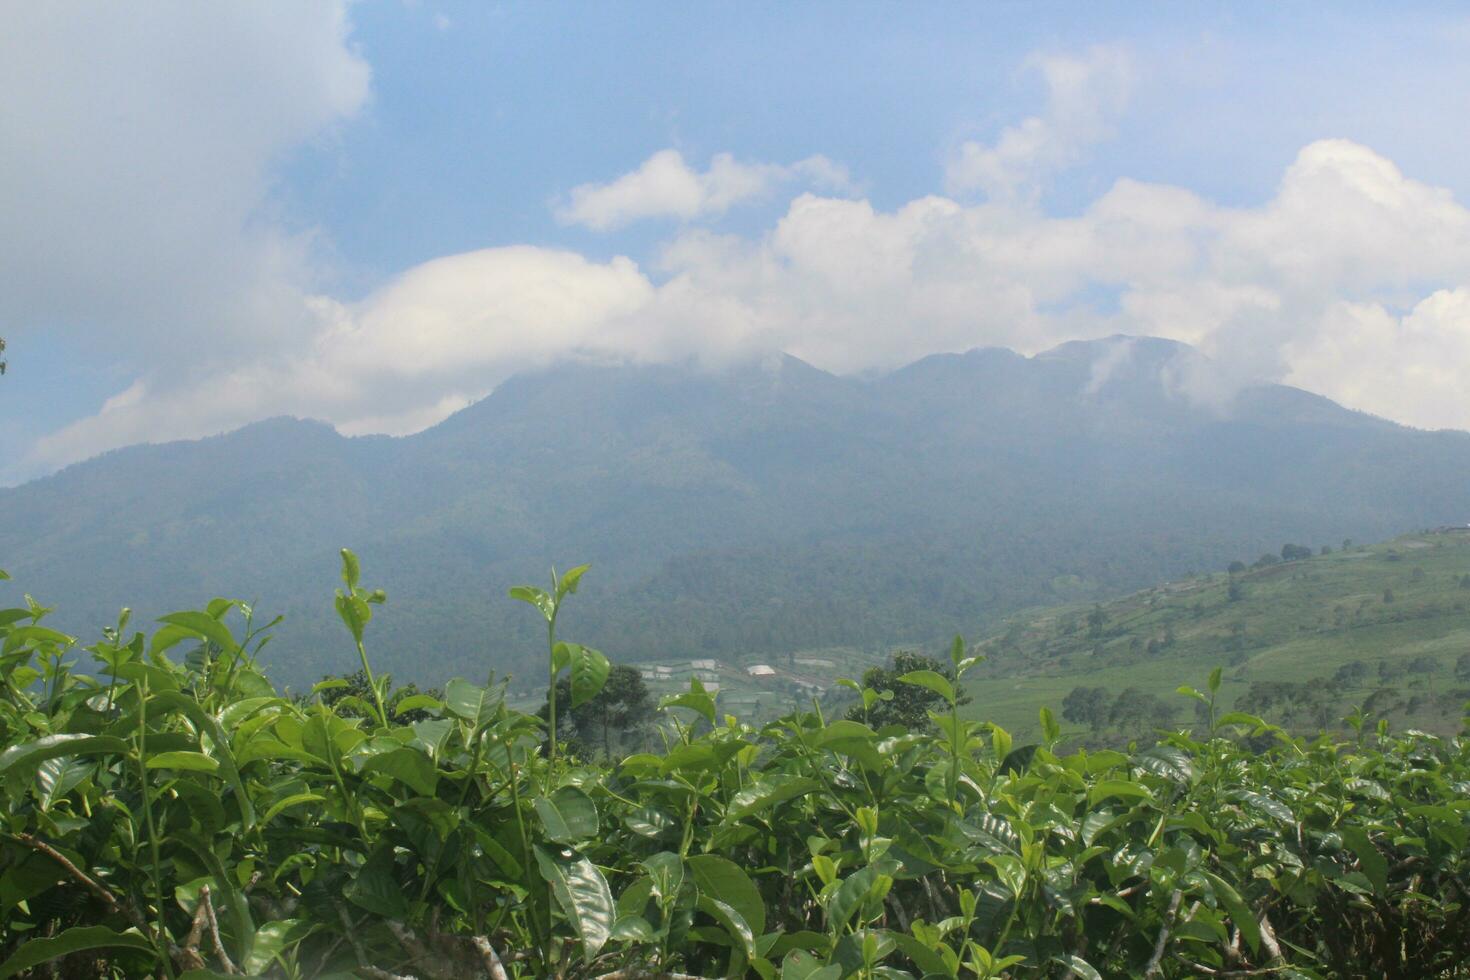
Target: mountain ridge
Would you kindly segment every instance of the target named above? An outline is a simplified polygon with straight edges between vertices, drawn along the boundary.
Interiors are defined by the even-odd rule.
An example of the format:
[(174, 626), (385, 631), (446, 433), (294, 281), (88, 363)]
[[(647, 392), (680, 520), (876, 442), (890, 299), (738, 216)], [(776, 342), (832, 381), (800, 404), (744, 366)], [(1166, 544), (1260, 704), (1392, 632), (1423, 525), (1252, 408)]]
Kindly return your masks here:
[(836, 376), (789, 357), (713, 372), (686, 365), (563, 364), (516, 377), (438, 425), (409, 437), (342, 436), (325, 423), (276, 417), (209, 439), (121, 449), (0, 494), (0, 562), (33, 594), (67, 600), (66, 629), (93, 631), (125, 603), (154, 616), (222, 594), (261, 599), (261, 609), (289, 614), (271, 666), (295, 682), (352, 664), (328, 605), (338, 547), (358, 549), (368, 583), (387, 587), (391, 601), (373, 625), (387, 670), (418, 678), (524, 666), (534, 654), (535, 626), (503, 593), (511, 583), (541, 580), (551, 562), (595, 564), (570, 620), (580, 638), (622, 658), (708, 649), (773, 652), (839, 643), (875, 648), (980, 626), (1014, 607), (1131, 590), (1293, 540), (1376, 539), (1470, 515), (1470, 433), (1412, 431), (1281, 385), (1243, 389), (1231, 414), (1189, 400), (1169, 372), (1193, 351), (1172, 341), (1119, 337), (1064, 345), (1031, 358), (993, 347), (928, 357), (873, 379)]

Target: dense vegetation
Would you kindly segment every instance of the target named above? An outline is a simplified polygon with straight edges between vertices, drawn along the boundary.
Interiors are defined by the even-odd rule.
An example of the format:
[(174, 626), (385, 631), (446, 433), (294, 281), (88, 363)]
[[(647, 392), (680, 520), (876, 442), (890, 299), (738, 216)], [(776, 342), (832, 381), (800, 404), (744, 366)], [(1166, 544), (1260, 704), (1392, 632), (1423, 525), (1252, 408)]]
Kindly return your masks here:
[(1373, 545), (1334, 542), (1309, 557), (1290, 543), (1267, 556), (1222, 566), (1214, 573), (1175, 581), (1109, 602), (1072, 604), (1016, 616), (977, 645), (988, 658), (981, 671), (988, 681), (970, 711), (1022, 733), (1033, 732), (1039, 706), (1073, 706), (1063, 720), (1093, 742), (1125, 743), (1158, 727), (1192, 722), (1192, 711), (1172, 695), (1180, 678), (1201, 676), (1217, 665), (1224, 666), (1222, 700), (1298, 732), (1334, 726), (1357, 707), (1402, 726), (1449, 735), (1458, 729), (1463, 704), (1470, 699), (1470, 529), (1452, 529), (1406, 536)]
[(1470, 433), (1412, 431), (1282, 386), (1247, 389), (1226, 411), (1192, 402), (1171, 382), (1186, 351), (1165, 341), (1115, 339), (1069, 345), (1029, 359), (1001, 349), (933, 357), (877, 378), (835, 377), (794, 360), (705, 372), (688, 366), (570, 365), (516, 378), (442, 424), (408, 438), (344, 438), (324, 424), (278, 419), (210, 440), (124, 449), (19, 488), (0, 490), (0, 557), (35, 593), (69, 597), (51, 622), (81, 633), (128, 603), (147, 620), (210, 595), (244, 596), (288, 617), (265, 656), (275, 680), (302, 691), (323, 674), (344, 674), (355, 660), (329, 610), (312, 598), (342, 541), (354, 541), (394, 598), (395, 611), (379, 632), (376, 662), (399, 678), (429, 685), (490, 668), (536, 678), (540, 636), (500, 586), (540, 576), (545, 554), (583, 555), (599, 569), (599, 589), (571, 611), (569, 625), (626, 663), (662, 658), (779, 656), (813, 647), (850, 646), (876, 659), (897, 644), (939, 643), (958, 632), (976, 636), (1019, 608), (1107, 598), (1279, 549), (1283, 540), (1316, 547), (1470, 519)]
[[(330, 681), (306, 704), (279, 695), (257, 665), (268, 632), (248, 605), (223, 600), (165, 617), (150, 637), (130, 631), (127, 614), (88, 649), (98, 669), (70, 660), (73, 639), (48, 627), (48, 610), (32, 601), (0, 613), (0, 976), (545, 977), (759, 977), (812, 980), (918, 977), (1449, 976), (1470, 954), (1470, 740), (1401, 733), (1355, 718), (1350, 740), (1293, 738), (1259, 719), (1220, 710), (1220, 672), (1189, 696), (1203, 706), (1198, 726), (1125, 751), (1065, 751), (1049, 711), (1038, 743), (1016, 747), (1003, 728), (962, 718), (957, 685), (983, 695), (976, 655), (957, 639), (941, 670), (915, 669), (894, 681), (933, 695), (925, 732), (824, 718), (818, 706), (756, 729), (724, 716), (697, 684), (662, 705), (664, 749), (594, 766), (569, 754), (558, 721), (598, 696), (611, 670), (601, 653), (558, 637), (559, 620), (585, 569), (554, 578), (551, 589), (516, 588), (544, 633), (550, 691), (546, 721), (506, 708), (502, 684), (450, 680), (441, 691), (397, 697), (373, 671), (369, 653), (381, 593), (361, 587), (356, 559), (346, 552), (336, 608), (361, 658), (356, 692)], [(868, 710), (887, 702), (870, 686), (859, 693)]]

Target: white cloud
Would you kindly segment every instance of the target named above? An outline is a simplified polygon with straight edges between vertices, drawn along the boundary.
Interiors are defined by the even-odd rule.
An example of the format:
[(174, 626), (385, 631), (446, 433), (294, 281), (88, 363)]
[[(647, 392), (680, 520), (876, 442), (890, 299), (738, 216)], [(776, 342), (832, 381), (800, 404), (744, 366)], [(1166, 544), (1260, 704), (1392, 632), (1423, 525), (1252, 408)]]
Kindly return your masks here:
[(9, 4), (0, 36), (0, 91), (5, 92), (0, 131), (0, 318), (16, 343), (43, 331), (144, 364), (180, 367), (289, 341), (303, 327), (300, 296), (311, 280), (311, 235), (284, 228), (268, 211), (272, 169), (283, 155), (362, 109), (368, 97), (370, 68), (348, 45), (345, 2), (214, 4), (168, 1), (143, 5)]
[(539, 366), (579, 350), (603, 350), (606, 326), (649, 305), (655, 289), (628, 258), (599, 265), (573, 253), (515, 246), (454, 255), (416, 266), (359, 303), (346, 304), (321, 296), (305, 304), (314, 329), (308, 346), (260, 358), (243, 366), (198, 374), (156, 386), (140, 381), (107, 402), (102, 411), (38, 441), (31, 465), (46, 470), (90, 455), (101, 449), (138, 442), (211, 435), (263, 417), (287, 414), (331, 420), (345, 433), (407, 433), (432, 425), (482, 395), (513, 371)]
[[(1171, 380), (1199, 401), (1224, 408), (1241, 383), (1281, 379), (1413, 425), (1470, 427), (1470, 402), (1459, 392), (1470, 371), (1470, 211), (1448, 191), (1410, 179), (1384, 156), (1346, 139), (1304, 146), (1266, 202), (1227, 207), (1186, 188), (1122, 179), (1073, 217), (1050, 217), (1037, 205), (1040, 183), (1107, 133), (1132, 77), (1126, 57), (1111, 49), (1035, 61), (1051, 93), (1044, 113), (958, 155), (949, 175), (954, 191), (984, 190), (983, 200), (930, 195), (887, 209), (851, 197), (846, 171), (819, 156), (789, 165), (743, 163), (724, 153), (700, 173), (669, 149), (613, 182), (574, 189), (558, 217), (601, 230), (651, 216), (691, 222), (784, 189), (803, 188), (767, 232), (748, 238), (686, 223), (645, 270), (624, 256), (601, 262), (570, 252), (519, 245), (450, 255), (404, 271), (358, 302), (318, 295), (311, 244), (270, 218), (269, 172), (280, 155), (363, 107), (369, 71), (347, 44), (341, 8), (149, 7), (150, 17), (176, 17), (166, 31), (119, 16), (111, 32), (85, 29), (47, 5), (25, 6), (23, 29), (0, 36), (0, 85), (23, 94), (55, 87), (48, 116), (28, 97), (0, 121), (0, 174), (0, 228), (26, 228), (31, 236), (0, 235), (0, 311), (12, 335), (44, 326), (134, 349), (147, 364), (99, 412), (39, 441), (22, 468), (39, 473), (121, 444), (212, 434), (282, 412), (330, 420), (346, 433), (418, 431), (483, 395), (511, 373), (570, 356), (718, 364), (782, 349), (839, 373), (893, 367), (931, 353), (1000, 344), (1031, 354), (1064, 341), (1123, 333), (1165, 336), (1197, 345), (1215, 364), (1181, 363)], [(1097, 365), (1096, 384), (1124, 361)], [(87, 57), (56, 56), (74, 42)], [(81, 79), (56, 67), (81, 63)]]
[(1041, 75), (1048, 95), (1044, 112), (1003, 130), (992, 145), (974, 140), (964, 141), (951, 156), (945, 167), (945, 186), (950, 193), (960, 195), (980, 191), (994, 200), (1008, 200), (1034, 196), (1044, 178), (1076, 162), (1087, 149), (1111, 135), (1113, 124), (1127, 102), (1134, 80), (1134, 69), (1128, 53), (1116, 47), (1096, 46), (1080, 56), (1056, 54), (1032, 57), (1027, 66)]
[(668, 242), (651, 277), (625, 257), (597, 263), (574, 253), (527, 247), (490, 249), (442, 258), (407, 271), (359, 303), (311, 300), (312, 339), (305, 348), (178, 383), (135, 384), (96, 415), (41, 442), (36, 460), (47, 468), (126, 442), (211, 433), (281, 411), (324, 418), (350, 433), (416, 431), (482, 395), (510, 373), (573, 355), (646, 361), (694, 358), (713, 365), (782, 349), (839, 373), (893, 367), (934, 352), (1001, 344), (1030, 354), (1068, 340), (1121, 333), (1159, 335), (1195, 344), (1215, 362), (1180, 364), (1169, 380), (1204, 404), (1224, 409), (1240, 385), (1259, 379), (1284, 380), (1413, 425), (1470, 427), (1462, 380), (1470, 371), (1470, 211), (1442, 191), (1413, 181), (1366, 147), (1334, 140), (1307, 146), (1286, 170), (1276, 196), (1256, 207), (1226, 208), (1179, 188), (1123, 180), (1075, 217), (1050, 218), (1028, 207), (924, 197), (885, 212), (867, 201), (801, 194), (766, 236), (752, 239), (690, 227)]
[(822, 156), (813, 156), (790, 165), (739, 162), (729, 153), (717, 154), (703, 174), (692, 169), (678, 150), (666, 149), (653, 154), (637, 169), (605, 184), (587, 183), (571, 190), (569, 200), (556, 207), (556, 216), (563, 224), (579, 224), (602, 232), (647, 218), (671, 218), (687, 221), (706, 216), (723, 214), (736, 204), (749, 200), (769, 197), (779, 186), (795, 181), (830, 190), (847, 191), (852, 185), (845, 169)]

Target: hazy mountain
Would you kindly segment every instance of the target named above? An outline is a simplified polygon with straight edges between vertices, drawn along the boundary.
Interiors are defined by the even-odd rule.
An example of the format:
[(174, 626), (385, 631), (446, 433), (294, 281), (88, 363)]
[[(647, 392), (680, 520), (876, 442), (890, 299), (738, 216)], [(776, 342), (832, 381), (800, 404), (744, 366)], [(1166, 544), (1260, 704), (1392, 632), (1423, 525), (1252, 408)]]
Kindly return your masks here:
[(826, 644), (878, 645), (973, 629), (1024, 605), (1113, 594), (1297, 542), (1312, 545), (1470, 520), (1470, 433), (1409, 430), (1286, 386), (1249, 387), (1222, 406), (1184, 394), (1208, 366), (1189, 349), (1164, 340), (1115, 338), (1067, 345), (1029, 359), (997, 348), (931, 357), (876, 379), (834, 377), (790, 357), (714, 373), (678, 366), (564, 366), (508, 380), (489, 397), (417, 436), (344, 438), (322, 423), (276, 418), (217, 438), (116, 451), (0, 495), (0, 562), (23, 589), (63, 607), (56, 623), (91, 637), (125, 602), (147, 616), (199, 604), (215, 594), (257, 598), (262, 609), (289, 615), (269, 658), (277, 675), (296, 682), (353, 664), (354, 655), (330, 609), (339, 547), (350, 544), (363, 557), (366, 585), (386, 587), (391, 599), (369, 632), (376, 662), (395, 673), (429, 680), (494, 668), (527, 668), (539, 635), (532, 611), (504, 598), (510, 583), (544, 580), (551, 565), (594, 564), (566, 624), (567, 633), (620, 657), (783, 650)]

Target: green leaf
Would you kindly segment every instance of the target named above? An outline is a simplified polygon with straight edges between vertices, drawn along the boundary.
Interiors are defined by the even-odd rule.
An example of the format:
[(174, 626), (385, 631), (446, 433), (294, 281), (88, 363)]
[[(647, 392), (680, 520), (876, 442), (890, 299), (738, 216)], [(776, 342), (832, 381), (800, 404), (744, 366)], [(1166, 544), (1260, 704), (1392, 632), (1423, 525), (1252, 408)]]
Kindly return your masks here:
[(200, 752), (190, 751), (171, 751), (149, 756), (145, 761), (145, 767), (149, 769), (173, 769), (185, 771), (214, 772), (219, 769), (219, 762), (213, 758)]
[(856, 928), (862, 926), (863, 922), (850, 923), (852, 916), (860, 911), (869, 898), (882, 898), (892, 884), (892, 878), (882, 873), (877, 865), (870, 865), (844, 878), (830, 904), (828, 914), (829, 928), (839, 930), (850, 924)]
[(555, 602), (552, 596), (544, 590), (525, 585), (513, 587), (509, 590), (510, 598), (525, 602), (536, 607), (548, 622), (555, 616), (556, 608)]
[(1387, 891), (1388, 863), (1364, 829), (1358, 826), (1345, 826), (1339, 829), (1344, 843), (1358, 858), (1361, 871), (1372, 884), (1375, 892), (1381, 895)]
[(360, 577), (360, 562), (354, 552), (346, 548), (341, 548), (340, 553), (342, 565), (341, 577), (349, 593), (356, 590)]
[(411, 711), (422, 709), (431, 710), (438, 710), (444, 708), (444, 703), (432, 695), (421, 693), (401, 698), (393, 705), (393, 714), (397, 717), (401, 717)]
[(1065, 967), (1083, 980), (1102, 980), (1100, 973), (1088, 962), (1075, 954), (1063, 953), (1053, 957), (1051, 961)]
[(307, 803), (318, 802), (326, 802), (324, 797), (314, 793), (305, 792), (290, 795), (274, 803), (266, 812), (262, 820), (262, 824), (269, 824), (274, 818), (289, 808)]
[(933, 691), (949, 703), (953, 703), (955, 699), (955, 691), (950, 681), (941, 674), (932, 670), (916, 670), (902, 675), (897, 679), (901, 682)]
[(673, 707), (686, 708), (697, 712), (713, 725), (716, 719), (716, 709), (714, 700), (704, 689), (702, 684), (696, 679), (692, 679), (690, 691), (677, 695), (660, 698), (659, 706), (661, 710)]
[(549, 839), (559, 843), (572, 843), (590, 838), (598, 833), (599, 822), (595, 805), (590, 797), (578, 787), (564, 786), (554, 792), (550, 798), (543, 797), (534, 800), (534, 806)]
[(652, 893), (658, 896), (665, 902), (672, 902), (678, 895), (684, 879), (684, 864), (679, 855), (672, 852), (664, 851), (651, 856), (639, 864), (647, 873)]
[[(253, 805), (246, 790), (231, 748), (231, 742), (219, 720), (210, 714), (193, 698), (179, 692), (166, 692), (155, 695), (155, 702), (169, 709), (180, 711), (213, 740), (216, 759), (235, 796), (245, 829), (249, 829), (254, 825), (255, 815)], [(264, 703), (265, 699), (255, 699)]]
[(750, 785), (736, 793), (731, 799), (725, 815), (727, 821), (734, 822), (763, 812), (782, 802), (820, 790), (823, 784), (812, 778), (778, 774), (760, 782)]
[(758, 889), (743, 869), (726, 858), (711, 854), (690, 856), (686, 861), (691, 878), (701, 894), (710, 895), (728, 904), (748, 923), (756, 935), (765, 931), (765, 905)]
[(556, 855), (535, 844), (535, 856), (542, 876), (551, 885), (553, 893), (582, 943), (584, 960), (590, 963), (610, 937), (616, 917), (616, 908), (608, 885), (600, 870), (588, 859), (571, 851)]
[(120, 933), (102, 926), (86, 926), (69, 929), (52, 938), (32, 938), (24, 941), (18, 952), (0, 965), (0, 980), (11, 977), (54, 959), (81, 951), (107, 948), (126, 949), (156, 954), (152, 943), (137, 933)]
[(130, 750), (129, 744), (122, 739), (110, 736), (93, 736), (81, 734), (64, 733), (46, 736), (30, 742), (12, 746), (0, 754), (0, 774), (14, 767), (25, 764), (37, 764), (48, 759), (69, 756), (94, 755), (127, 755)]
[(418, 793), (427, 796), (433, 796), (437, 788), (438, 772), (432, 760), (421, 749), (402, 747), (373, 755), (363, 765), (361, 770), (364, 775), (371, 773), (383, 773), (406, 785)]
[(824, 965), (822, 961), (808, 951), (801, 949), (793, 949), (787, 953), (782, 962), (780, 980), (838, 980), (842, 975), (842, 968), (836, 964)]
[(335, 599), (335, 606), (341, 620), (348, 627), (356, 642), (361, 643), (364, 635), (365, 627), (371, 618), (371, 610), (366, 601), (354, 594), (346, 595), (339, 591)]
[(561, 576), (557, 584), (557, 599), (561, 598), (568, 594), (574, 594), (577, 590), (580, 581), (591, 565), (584, 564), (570, 569)]
[(203, 612), (197, 611), (184, 611), (169, 614), (159, 618), (160, 622), (183, 629), (213, 643), (226, 653), (234, 653), (239, 649), (228, 627), (218, 620)]
[(408, 913), (404, 889), (397, 879), (393, 847), (382, 843), (372, 853), (358, 871), (345, 893), (346, 897), (355, 904), (373, 913), (391, 918), (403, 919)]
[(448, 711), (475, 726), (479, 726), (490, 720), (503, 702), (503, 686), (483, 687), (459, 678), (455, 678), (446, 683), (444, 703)]
[(567, 644), (557, 643), (557, 648), (565, 646), (569, 659), (571, 682), (571, 707), (575, 708), (595, 697), (602, 690), (610, 671), (610, 665), (606, 657), (599, 651), (576, 644)]
[(1261, 939), (1260, 926), (1256, 916), (1233, 886), (1218, 876), (1208, 871), (1202, 871), (1204, 875), (1211, 885), (1217, 900), (1225, 906), (1235, 924), (1254, 952), (1259, 950)]
[(736, 942), (749, 960), (757, 956), (755, 945), (755, 937), (750, 926), (743, 917), (730, 905), (701, 891), (695, 906), (719, 922)]
[(1047, 706), (1042, 706), (1039, 710), (1039, 717), (1045, 741), (1049, 744), (1056, 742), (1059, 738), (1061, 733), (1060, 727), (1052, 711)]
[(1106, 799), (1113, 797), (1128, 799), (1152, 799), (1154, 794), (1144, 785), (1130, 781), (1113, 779), (1100, 781), (1093, 786), (1089, 794), (1089, 802), (1094, 805)]

